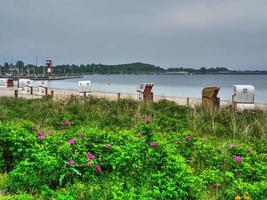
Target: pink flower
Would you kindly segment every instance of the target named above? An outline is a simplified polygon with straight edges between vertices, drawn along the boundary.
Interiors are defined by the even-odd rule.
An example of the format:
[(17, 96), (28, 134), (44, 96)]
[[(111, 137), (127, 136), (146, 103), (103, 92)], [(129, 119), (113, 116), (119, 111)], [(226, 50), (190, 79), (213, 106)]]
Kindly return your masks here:
[(39, 137), (40, 140), (44, 140), (44, 137), (43, 132), (39, 131), (38, 133)]
[(157, 147), (157, 143), (156, 142), (152, 142), (150, 145), (150, 147), (154, 148)]
[(64, 125), (68, 126), (72, 125), (72, 122), (67, 120), (65, 120), (64, 123)]
[(44, 136), (42, 135), (40, 135), (39, 138), (40, 140), (44, 140)]
[(109, 148), (113, 145), (110, 144), (105, 144), (104, 147)]
[(94, 157), (95, 156), (91, 153), (90, 153), (85, 157), (88, 159), (93, 159)]
[(146, 119), (146, 124), (150, 124), (151, 123), (151, 119), (148, 115)]
[(69, 160), (67, 164), (69, 166), (70, 166), (74, 165), (75, 161), (73, 160)]
[(235, 144), (229, 144), (229, 148), (234, 148), (235, 146)]
[(248, 149), (248, 153), (252, 153), (253, 150), (250, 148)]
[(79, 139), (82, 140), (84, 137), (82, 133), (79, 135)]
[(44, 132), (40, 131), (38, 133), (39, 136), (43, 135), (43, 133)]
[(186, 136), (186, 138), (185, 138), (187, 142), (190, 142), (191, 141), (191, 137), (190, 136)]
[(52, 132), (49, 128), (46, 132), (47, 134), (51, 134)]
[(243, 162), (242, 161), (243, 159), (239, 156), (235, 156), (234, 159), (237, 163)]
[(75, 140), (73, 138), (68, 141), (70, 144), (74, 144), (75, 142)]
[(96, 166), (96, 171), (98, 171), (98, 172), (102, 170), (101, 166), (99, 165)]
[(219, 187), (219, 185), (217, 181), (216, 183), (214, 183), (213, 187), (214, 189), (218, 189)]
[(92, 166), (92, 162), (86, 162), (86, 166)]

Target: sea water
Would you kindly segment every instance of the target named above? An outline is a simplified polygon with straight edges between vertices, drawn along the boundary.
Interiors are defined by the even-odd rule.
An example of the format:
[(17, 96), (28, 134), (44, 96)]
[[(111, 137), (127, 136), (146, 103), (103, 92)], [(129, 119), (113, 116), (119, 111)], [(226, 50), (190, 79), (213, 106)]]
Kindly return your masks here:
[(77, 90), (78, 88), (78, 81), (83, 80), (91, 80), (92, 88), (93, 91), (105, 92), (128, 93), (136, 94), (136, 91), (138, 84), (147, 83), (154, 83), (154, 87), (153, 89), (154, 95), (168, 96), (175, 97), (186, 97), (201, 98), (201, 92), (204, 87), (216, 86), (221, 88), (218, 96), (223, 100), (231, 100), (233, 93), (233, 85), (240, 84), (251, 85), (255, 86), (256, 90), (256, 102), (263, 102), (267, 103), (267, 75), (89, 75), (79, 79), (71, 79), (55, 81), (49, 81), (49, 87), (55, 88)]

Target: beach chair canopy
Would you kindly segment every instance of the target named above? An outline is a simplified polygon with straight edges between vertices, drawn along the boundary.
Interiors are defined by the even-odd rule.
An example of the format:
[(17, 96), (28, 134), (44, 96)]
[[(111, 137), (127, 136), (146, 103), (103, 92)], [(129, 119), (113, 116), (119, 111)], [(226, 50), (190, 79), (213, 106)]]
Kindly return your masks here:
[(27, 85), (28, 86), (32, 86), (32, 82), (33, 84), (32, 80), (28, 79), (19, 79), (18, 83), (18, 87), (23, 88), (23, 86)]
[(154, 84), (152, 83), (146, 83), (138, 85), (137, 90), (137, 92), (141, 92), (142, 93), (146, 91), (151, 91), (152, 89)]
[(234, 91), (233, 98), (233, 102), (238, 103), (251, 103), (251, 104), (255, 102), (255, 90), (254, 86), (250, 85), (234, 85), (233, 87)]
[(7, 79), (7, 87), (14, 87), (14, 83), (13, 79)]
[(8, 79), (0, 79), (0, 87), (7, 87), (7, 85)]
[(202, 93), (202, 97), (205, 98), (216, 99), (219, 91), (221, 89), (218, 87), (205, 87), (207, 88), (203, 88)]
[(85, 81), (80, 81), (78, 82), (79, 88), (79, 92), (91, 92), (91, 81), (89, 80)]

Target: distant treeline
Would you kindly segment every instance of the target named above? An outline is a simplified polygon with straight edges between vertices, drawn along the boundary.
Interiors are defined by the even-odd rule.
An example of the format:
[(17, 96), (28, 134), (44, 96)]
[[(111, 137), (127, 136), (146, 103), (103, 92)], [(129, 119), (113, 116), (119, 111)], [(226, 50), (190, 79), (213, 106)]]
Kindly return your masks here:
[[(188, 68), (178, 67), (180, 68), (169, 68), (165, 69), (158, 66), (154, 66), (154, 65), (137, 62), (137, 63), (124, 64), (114, 65), (94, 64), (90, 64), (84, 65), (85, 64), (77, 65), (59, 65), (53, 66), (52, 74), (57, 74), (267, 74), (267, 71), (258, 71), (260, 70), (252, 71), (240, 71), (230, 70), (225, 67), (221, 67), (209, 68), (202, 67), (198, 69)], [(0, 73), (3, 74), (44, 74), (48, 70), (43, 66), (28, 65), (24, 65), (23, 61), (19, 61), (14, 65), (6, 63), (1, 67)]]

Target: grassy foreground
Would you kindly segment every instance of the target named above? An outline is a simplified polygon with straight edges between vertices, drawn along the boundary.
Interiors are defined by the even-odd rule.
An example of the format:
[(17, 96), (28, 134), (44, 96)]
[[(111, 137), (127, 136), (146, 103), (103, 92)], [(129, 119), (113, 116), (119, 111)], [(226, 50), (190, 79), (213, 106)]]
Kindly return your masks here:
[(0, 199), (139, 199), (240, 199), (267, 199), (267, 113), (260, 111), (247, 111), (240, 113), (233, 112), (230, 107), (223, 108), (218, 112), (208, 112), (199, 107), (195, 109), (179, 106), (172, 102), (165, 100), (148, 105), (132, 100), (109, 101), (105, 99), (90, 98), (86, 99), (76, 98), (69, 98), (55, 101), (49, 98), (36, 100), (29, 100), (0, 97)]

